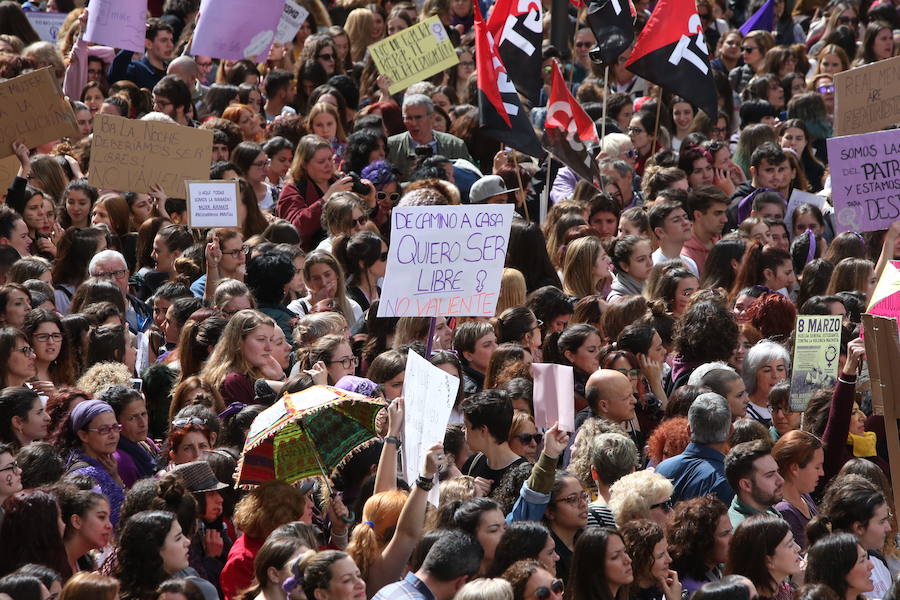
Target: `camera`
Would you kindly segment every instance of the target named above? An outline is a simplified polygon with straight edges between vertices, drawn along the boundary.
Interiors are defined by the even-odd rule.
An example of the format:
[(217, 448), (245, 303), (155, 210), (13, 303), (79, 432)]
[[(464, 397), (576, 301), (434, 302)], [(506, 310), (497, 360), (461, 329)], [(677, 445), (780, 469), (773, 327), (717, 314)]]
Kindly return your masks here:
[(362, 182), (358, 173), (351, 172), (347, 174), (353, 181), (351, 188), (351, 191), (359, 195), (363, 196), (367, 196), (371, 190), (369, 185)]

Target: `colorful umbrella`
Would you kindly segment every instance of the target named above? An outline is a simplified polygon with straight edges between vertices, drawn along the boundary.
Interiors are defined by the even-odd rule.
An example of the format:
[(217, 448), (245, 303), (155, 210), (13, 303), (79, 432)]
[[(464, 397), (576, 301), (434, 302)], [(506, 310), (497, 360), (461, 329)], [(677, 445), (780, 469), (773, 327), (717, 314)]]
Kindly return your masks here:
[(242, 486), (254, 486), (275, 479), (291, 483), (312, 476), (330, 476), (333, 471), (356, 452), (377, 440), (375, 420), (377, 413), (386, 406), (382, 401), (328, 386), (315, 386), (297, 393), (287, 395), (259, 414), (251, 425), (238, 466), (237, 485)]

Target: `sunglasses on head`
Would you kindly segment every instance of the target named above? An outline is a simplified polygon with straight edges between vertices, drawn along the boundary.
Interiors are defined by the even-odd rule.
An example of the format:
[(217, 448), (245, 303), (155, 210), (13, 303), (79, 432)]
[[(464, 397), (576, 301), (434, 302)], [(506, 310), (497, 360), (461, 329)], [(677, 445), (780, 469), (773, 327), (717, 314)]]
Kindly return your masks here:
[(351, 226), (356, 225), (363, 226), (368, 221), (368, 217), (364, 215), (356, 219), (352, 219), (350, 220), (350, 224)]
[(549, 587), (545, 586), (541, 586), (535, 589), (532, 596), (538, 600), (546, 600), (550, 598), (552, 594), (561, 594), (564, 590), (564, 584), (562, 580), (556, 578)]
[(624, 152), (625, 156), (632, 159), (637, 159), (639, 156), (639, 151), (636, 149), (631, 149)]
[(533, 434), (516, 434), (514, 437), (519, 440), (522, 444), (527, 445), (534, 441), (535, 444), (539, 444), (542, 442), (543, 436), (541, 433), (537, 433)]
[(674, 503), (671, 497), (664, 501), (650, 506), (651, 510), (659, 508), (666, 512), (672, 512), (674, 505)]

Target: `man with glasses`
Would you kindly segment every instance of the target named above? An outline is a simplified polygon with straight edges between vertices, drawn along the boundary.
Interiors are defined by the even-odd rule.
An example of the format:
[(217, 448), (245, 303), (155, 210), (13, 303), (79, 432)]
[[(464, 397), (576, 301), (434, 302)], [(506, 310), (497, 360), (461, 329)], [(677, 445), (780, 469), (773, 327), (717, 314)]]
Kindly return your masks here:
[(180, 125), (195, 127), (196, 123), (192, 120), (193, 110), (191, 92), (186, 83), (174, 75), (167, 75), (152, 89), (153, 109), (168, 116)]
[(120, 290), (126, 302), (126, 312), (125, 317), (129, 327), (135, 333), (147, 330), (153, 322), (150, 308), (143, 302), (129, 293), (129, 277), (130, 273), (124, 257), (121, 253), (113, 250), (104, 250), (94, 256), (89, 264), (88, 271), (90, 276), (100, 279), (106, 279), (113, 282)]
[[(473, 162), (464, 142), (454, 135), (433, 130), (433, 120), (434, 106), (430, 98), (422, 94), (412, 94), (404, 97), (402, 112), (406, 132), (391, 136), (388, 140), (388, 160), (401, 174), (403, 180), (407, 179), (414, 168), (421, 152), (424, 157), (439, 154), (451, 160), (460, 159)], [(416, 150), (420, 147), (425, 147), (421, 150)]]
[(293, 102), (296, 96), (297, 88), (293, 75), (287, 71), (279, 69), (274, 69), (266, 75), (264, 82), (265, 95), (264, 112), (267, 123), (272, 123), (279, 115), (292, 115), (297, 113), (289, 104)]
[(243, 282), (245, 273), (246, 257), (249, 248), (244, 244), (241, 232), (232, 228), (219, 228), (210, 230), (207, 234), (207, 250), (206, 273), (202, 275), (191, 284), (190, 289), (193, 295), (199, 299), (205, 296), (208, 282), (212, 282), (210, 289), (214, 291), (219, 280), (227, 278)]

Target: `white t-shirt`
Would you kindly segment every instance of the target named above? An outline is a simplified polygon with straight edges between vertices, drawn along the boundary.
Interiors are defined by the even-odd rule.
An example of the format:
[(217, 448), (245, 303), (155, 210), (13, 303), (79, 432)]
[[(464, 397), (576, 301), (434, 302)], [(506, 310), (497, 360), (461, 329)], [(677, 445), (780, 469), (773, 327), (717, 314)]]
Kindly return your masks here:
[(667, 260), (680, 259), (691, 272), (699, 279), (699, 271), (696, 263), (694, 260), (683, 254), (677, 257), (669, 257), (663, 254), (662, 249), (659, 248), (651, 254), (654, 265), (658, 264)]

